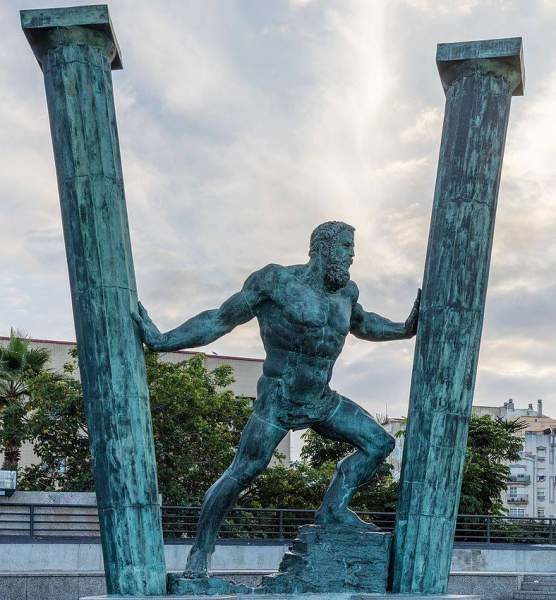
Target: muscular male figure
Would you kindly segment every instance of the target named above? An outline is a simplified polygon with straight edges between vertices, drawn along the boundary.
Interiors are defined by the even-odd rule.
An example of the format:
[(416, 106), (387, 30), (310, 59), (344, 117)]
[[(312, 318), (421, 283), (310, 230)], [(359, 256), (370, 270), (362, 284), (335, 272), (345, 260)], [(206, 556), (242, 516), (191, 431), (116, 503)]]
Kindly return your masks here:
[(411, 338), (416, 334), (420, 290), (408, 319), (402, 323), (395, 323), (372, 312), (366, 312), (358, 302), (359, 288), (350, 278), (349, 269), (354, 257), (354, 228), (344, 223), (333, 221), (320, 224), (311, 235), (308, 263), (294, 266), (269, 265), (250, 275), (241, 290), (224, 302), (220, 308), (203, 312), (167, 333), (161, 333), (141, 305), (134, 317), (146, 346), (156, 351), (169, 351), (206, 345), (253, 318), (257, 318), (266, 354), (253, 411), (242, 434), (237, 452), (231, 465), (206, 493), (199, 520), (197, 536), (187, 561), (186, 574), (199, 576), (207, 573), (208, 560), (222, 521), (242, 490), (267, 466), (277, 446), (290, 429), (310, 428), (327, 437), (348, 442), (357, 449), (339, 463), (321, 506), (316, 514), (316, 523), (367, 526), (348, 507), (349, 501), (358, 487), (369, 481), (381, 463), (394, 448), (394, 439), (362, 408), (329, 387), (333, 366), (341, 351), (348, 333), (368, 341), (383, 341)]

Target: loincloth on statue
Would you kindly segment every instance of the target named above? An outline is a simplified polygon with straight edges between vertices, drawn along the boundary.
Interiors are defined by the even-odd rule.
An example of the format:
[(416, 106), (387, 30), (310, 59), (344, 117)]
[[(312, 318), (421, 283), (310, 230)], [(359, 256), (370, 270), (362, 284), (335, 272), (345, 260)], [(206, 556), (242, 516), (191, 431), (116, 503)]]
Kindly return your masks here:
[(329, 418), (343, 400), (343, 397), (326, 385), (316, 389), (305, 390), (301, 393), (296, 393), (296, 389), (289, 388), (282, 379), (262, 375), (257, 385), (257, 398), (254, 404), (254, 412), (260, 419), (286, 430), (306, 429)]

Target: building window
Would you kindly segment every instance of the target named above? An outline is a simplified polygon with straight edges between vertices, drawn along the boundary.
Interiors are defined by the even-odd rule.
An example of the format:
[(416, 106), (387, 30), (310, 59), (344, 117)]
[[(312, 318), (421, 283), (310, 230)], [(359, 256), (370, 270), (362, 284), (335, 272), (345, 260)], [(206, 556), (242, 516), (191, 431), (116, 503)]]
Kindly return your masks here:
[(510, 517), (524, 517), (525, 515), (525, 509), (521, 508), (510, 508)]
[(540, 518), (544, 518), (545, 514), (545, 511), (543, 507), (537, 509), (537, 517)]
[(545, 490), (543, 489), (538, 489), (537, 492), (537, 500), (540, 501), (544, 501), (545, 499)]
[(544, 447), (537, 447), (537, 460), (540, 461), (544, 461), (546, 456), (546, 448)]
[(509, 489), (508, 495), (511, 497), (516, 497), (518, 494), (518, 490), (517, 486), (510, 486)]
[(58, 475), (65, 475), (67, 469), (66, 460), (65, 458), (60, 458), (55, 460), (55, 470)]

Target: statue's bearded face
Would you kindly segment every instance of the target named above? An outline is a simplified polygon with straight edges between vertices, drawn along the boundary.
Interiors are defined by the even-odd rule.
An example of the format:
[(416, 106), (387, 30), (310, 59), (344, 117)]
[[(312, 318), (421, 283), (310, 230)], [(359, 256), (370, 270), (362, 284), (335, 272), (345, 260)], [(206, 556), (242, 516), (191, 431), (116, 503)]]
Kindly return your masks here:
[(345, 230), (336, 235), (329, 248), (328, 256), (325, 257), (326, 264), (325, 277), (325, 283), (331, 291), (336, 291), (344, 287), (349, 282), (350, 278), (349, 269), (353, 261), (355, 255), (354, 248), (354, 238), (353, 231)]

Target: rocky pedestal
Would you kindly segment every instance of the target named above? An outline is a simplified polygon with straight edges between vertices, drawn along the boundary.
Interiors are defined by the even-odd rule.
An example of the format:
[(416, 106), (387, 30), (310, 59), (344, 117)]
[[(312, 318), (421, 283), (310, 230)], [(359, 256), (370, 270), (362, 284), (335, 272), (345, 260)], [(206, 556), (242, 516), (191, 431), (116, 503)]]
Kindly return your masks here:
[(349, 592), (384, 593), (386, 588), (391, 540), (391, 534), (387, 533), (342, 526), (331, 526), (307, 525), (301, 527), (290, 551), (285, 554), (280, 565), (278, 574), (265, 577), (258, 592), (275, 594), (290, 593)]
[(230, 598), (242, 594), (254, 594), (254, 588), (239, 584), (233, 582), (216, 576), (190, 578), (169, 574), (167, 581), (168, 592), (171, 596), (186, 597), (198, 597), (213, 596)]
[(168, 579), (168, 594), (193, 597), (227, 595), (243, 597), (244, 594), (269, 595), (280, 597), (284, 594), (334, 594), (370, 593), (385, 593), (388, 574), (388, 565), (392, 534), (353, 527), (334, 525), (306, 525), (299, 528), (298, 536), (282, 560), (277, 574), (264, 577), (261, 586), (252, 588), (217, 577), (189, 578), (170, 575)]

